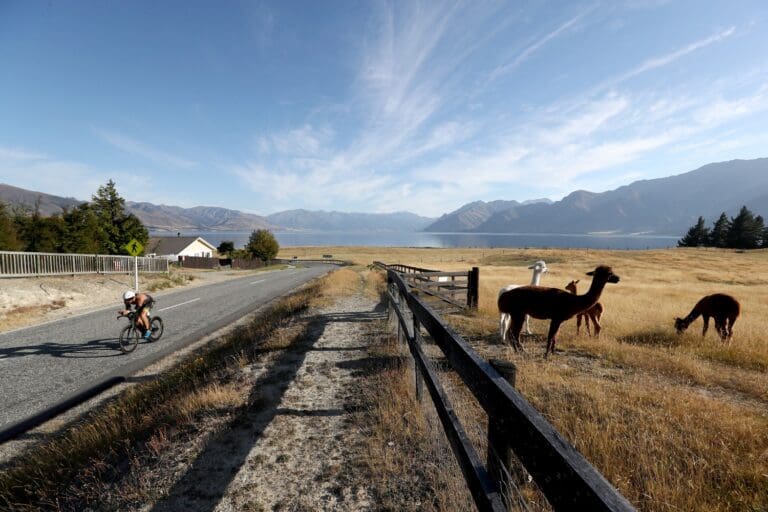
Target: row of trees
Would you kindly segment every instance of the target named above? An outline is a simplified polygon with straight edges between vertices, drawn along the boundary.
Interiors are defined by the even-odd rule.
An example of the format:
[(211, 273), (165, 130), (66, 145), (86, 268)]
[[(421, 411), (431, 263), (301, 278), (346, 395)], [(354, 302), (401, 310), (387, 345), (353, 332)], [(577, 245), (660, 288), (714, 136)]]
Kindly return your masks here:
[(39, 205), (32, 211), (22, 207), (11, 208), (0, 202), (0, 250), (36, 252), (48, 252), (102, 254), (126, 254), (125, 245), (135, 239), (146, 245), (149, 238), (148, 231), (139, 219), (125, 210), (125, 201), (118, 193), (114, 183), (111, 179), (106, 185), (99, 187), (91, 202), (79, 205), (60, 214), (46, 217), (40, 214)]
[(233, 241), (224, 241), (218, 246), (217, 250), (220, 255), (227, 255), (232, 258), (256, 258), (265, 262), (265, 263), (275, 258), (279, 251), (279, 244), (274, 236), (269, 230), (263, 229), (258, 229), (251, 233), (248, 244), (242, 249), (235, 249)]
[(687, 233), (678, 243), (678, 247), (697, 247), (701, 246), (710, 247), (745, 249), (768, 248), (768, 229), (765, 225), (763, 217), (759, 215), (756, 216), (744, 205), (737, 216), (729, 219), (727, 215), (723, 212), (713, 224), (712, 229), (707, 228), (704, 218), (700, 216), (696, 225), (690, 228)]

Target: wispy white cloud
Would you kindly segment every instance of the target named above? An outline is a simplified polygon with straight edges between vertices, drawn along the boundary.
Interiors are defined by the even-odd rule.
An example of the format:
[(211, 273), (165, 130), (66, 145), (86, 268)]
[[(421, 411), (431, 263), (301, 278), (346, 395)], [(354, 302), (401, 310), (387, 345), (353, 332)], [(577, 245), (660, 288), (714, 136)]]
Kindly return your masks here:
[(653, 70), (669, 65), (690, 54), (713, 44), (721, 42), (733, 35), (736, 31), (736, 27), (730, 27), (707, 37), (693, 42), (683, 47), (663, 55), (651, 58), (643, 62), (636, 67), (609, 81), (605, 86), (611, 86), (647, 72)]
[(47, 157), (44, 154), (36, 153), (21, 149), (9, 147), (0, 146), (0, 161), (20, 161), (43, 160)]
[(512, 60), (497, 67), (490, 73), (489, 81), (493, 81), (500, 76), (511, 72), (528, 60), (537, 52), (552, 41), (566, 34), (579, 25), (577, 24), (598, 7), (596, 3), (566, 21), (553, 30), (523, 48), (520, 52), (516, 54)]
[(0, 146), (0, 176), (8, 183), (25, 189), (74, 198), (87, 201), (103, 185), (110, 179), (116, 182), (120, 195), (128, 200), (137, 201), (168, 202), (172, 197), (169, 191), (157, 189), (150, 173), (145, 173), (136, 169), (126, 170), (97, 168), (87, 163), (48, 156), (40, 152)]
[[(403, 4), (384, 4), (370, 39), (364, 42), (356, 81), (352, 85), (351, 101), (345, 109), (313, 108), (311, 121), (286, 130), (256, 137), (254, 155), (229, 169), (270, 205), (278, 209), (306, 206), (373, 211), (412, 210), (436, 216), (477, 198), (529, 199), (528, 192), (555, 198), (577, 186), (603, 190), (621, 184), (616, 180), (640, 178), (643, 174), (631, 164), (689, 145), (734, 122), (768, 111), (765, 86), (768, 71), (760, 69), (705, 83), (666, 84), (664, 90), (637, 83), (636, 77), (660, 72), (685, 58), (700, 58), (709, 48), (730, 39), (738, 32), (734, 25), (664, 53), (627, 63), (625, 72), (614, 67), (581, 90), (523, 106), (513, 100), (497, 103), (497, 109), (474, 105), (489, 100), (469, 84), (485, 83), (476, 76), (495, 78), (514, 72), (560, 38), (578, 36), (586, 24), (607, 19), (604, 11), (591, 18), (600, 5), (592, 4), (543, 35), (497, 49), (479, 72), (471, 58), (503, 27), (507, 27), (519, 15), (459, 1), (447, 8), (414, 1)], [(347, 122), (360, 129), (354, 134), (344, 128)]]
[(94, 127), (94, 131), (99, 138), (114, 147), (124, 152), (147, 159), (156, 164), (167, 167), (183, 169), (190, 169), (199, 165), (194, 161), (177, 156), (155, 148), (147, 144), (122, 134)]

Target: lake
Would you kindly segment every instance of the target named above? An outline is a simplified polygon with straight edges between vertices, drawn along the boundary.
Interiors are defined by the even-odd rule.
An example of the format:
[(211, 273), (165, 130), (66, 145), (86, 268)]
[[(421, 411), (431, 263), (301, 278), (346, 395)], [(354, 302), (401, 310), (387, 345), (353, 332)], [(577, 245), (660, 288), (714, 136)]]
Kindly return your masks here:
[[(631, 250), (667, 248), (677, 246), (678, 236), (644, 235), (576, 235), (570, 234), (446, 233), (402, 232), (278, 232), (273, 233), (281, 247), (314, 246), (364, 246), (387, 247), (430, 247), (441, 248), (464, 247), (495, 248), (585, 248)], [(216, 247), (223, 241), (233, 241), (236, 248), (242, 248), (247, 242), (251, 232), (205, 232), (181, 231), (183, 236), (200, 236)], [(167, 236), (168, 232), (157, 232), (151, 236)]]

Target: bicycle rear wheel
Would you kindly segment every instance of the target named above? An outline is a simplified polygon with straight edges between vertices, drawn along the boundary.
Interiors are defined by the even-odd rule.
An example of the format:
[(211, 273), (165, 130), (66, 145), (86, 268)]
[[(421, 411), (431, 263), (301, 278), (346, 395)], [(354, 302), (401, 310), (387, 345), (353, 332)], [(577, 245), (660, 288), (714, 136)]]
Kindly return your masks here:
[(138, 344), (140, 335), (139, 330), (132, 325), (127, 325), (121, 332), (119, 338), (119, 342), (120, 350), (124, 353), (129, 353), (133, 351)]
[(151, 319), (150, 326), (151, 334), (149, 340), (152, 341), (156, 341), (160, 339), (163, 333), (164, 329), (163, 321), (160, 317), (156, 316)]

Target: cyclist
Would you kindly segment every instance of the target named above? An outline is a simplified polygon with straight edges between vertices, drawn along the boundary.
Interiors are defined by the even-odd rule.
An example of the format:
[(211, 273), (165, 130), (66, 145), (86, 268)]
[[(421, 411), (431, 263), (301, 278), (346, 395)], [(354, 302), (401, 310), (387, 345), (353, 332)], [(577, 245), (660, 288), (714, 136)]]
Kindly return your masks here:
[(136, 293), (132, 290), (126, 290), (123, 295), (123, 299), (126, 309), (118, 311), (120, 315), (126, 315), (130, 312), (132, 304), (135, 308), (137, 319), (136, 324), (142, 329), (144, 338), (148, 339), (151, 335), (150, 321), (149, 314), (155, 301), (149, 294), (143, 293)]

